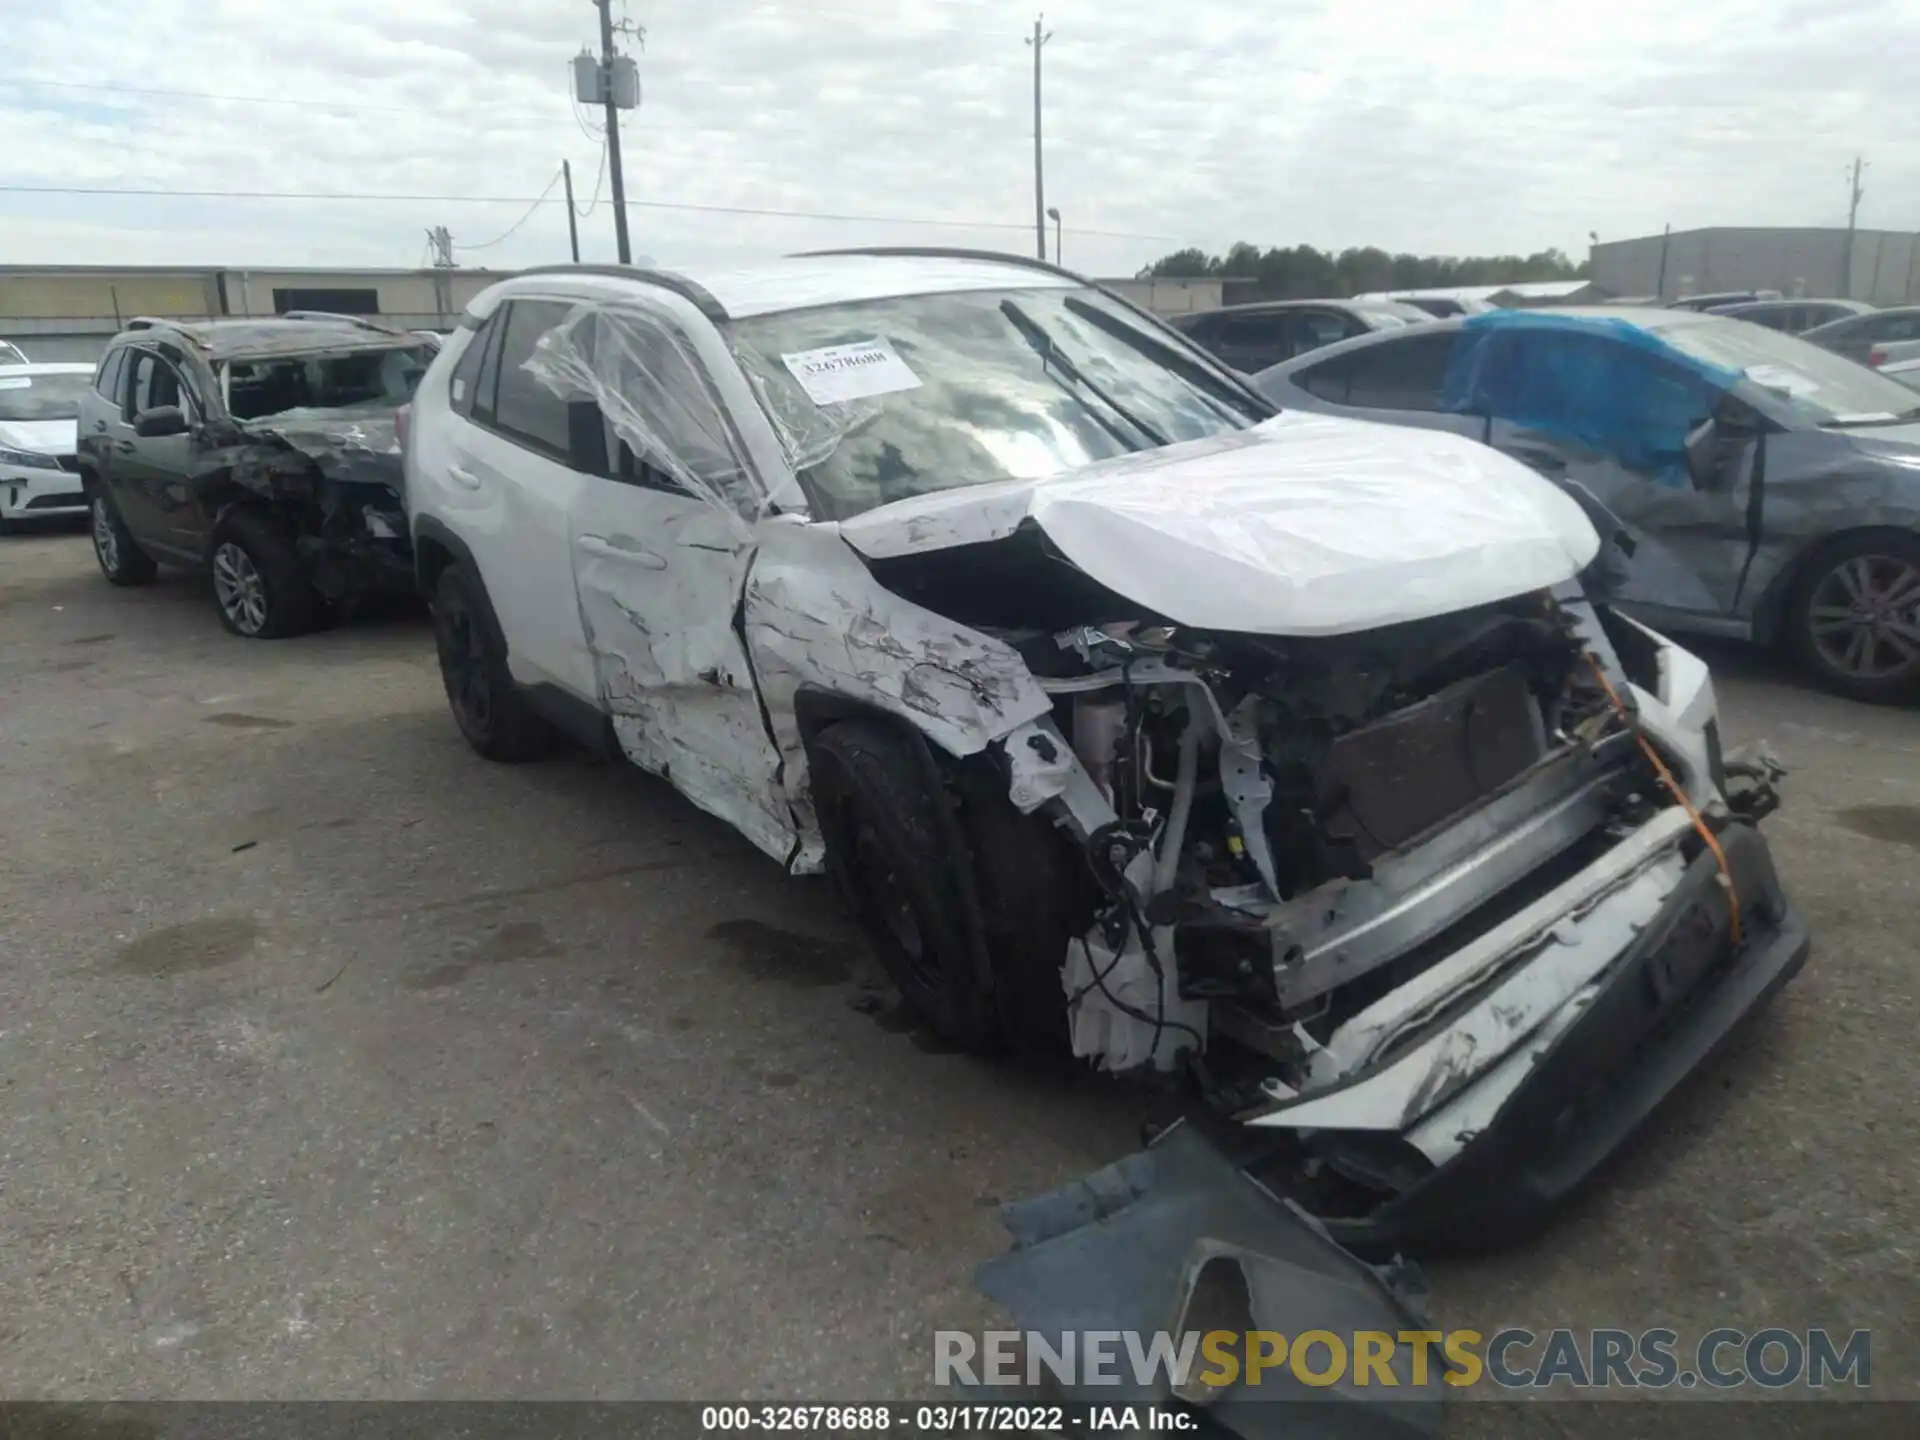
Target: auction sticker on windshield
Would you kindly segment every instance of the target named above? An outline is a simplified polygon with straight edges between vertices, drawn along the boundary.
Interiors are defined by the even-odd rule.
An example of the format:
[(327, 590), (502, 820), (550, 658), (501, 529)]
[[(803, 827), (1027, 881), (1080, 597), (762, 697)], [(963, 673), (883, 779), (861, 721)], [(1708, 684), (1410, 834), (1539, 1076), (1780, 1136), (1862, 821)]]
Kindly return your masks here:
[(876, 339), (781, 355), (782, 362), (816, 404), (827, 405), (918, 388), (922, 382), (884, 339)]

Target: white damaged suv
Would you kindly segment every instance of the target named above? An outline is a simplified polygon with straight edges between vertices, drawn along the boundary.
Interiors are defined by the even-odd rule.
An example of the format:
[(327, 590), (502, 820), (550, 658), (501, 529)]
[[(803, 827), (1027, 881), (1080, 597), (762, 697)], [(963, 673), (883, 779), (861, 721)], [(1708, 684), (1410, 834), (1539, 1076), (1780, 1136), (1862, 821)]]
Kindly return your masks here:
[(1210, 1100), (1248, 1126), (1284, 1133), (1320, 1185), (1314, 1203), (1341, 1238), (1408, 1246), (1502, 1230), (1578, 1184), (1737, 1021), (1791, 978), (1809, 949), (1755, 824), (1774, 805), (1773, 768), (1721, 756), (1711, 682), (1700, 660), (1584, 593), (1602, 546), (1586, 507), (1515, 461), (1456, 436), (1274, 410), (1234, 375), (1150, 316), (1091, 282), (1034, 261), (948, 250), (824, 253), (708, 273), (573, 266), (520, 274), (480, 294), (420, 385), (402, 430), (413, 543), (455, 720), (483, 756), (521, 760), (566, 733), (654, 771), (795, 873), (834, 872), (908, 1001), (949, 1038), (974, 1048), (1058, 1048), (1113, 1070), (1189, 1068)]

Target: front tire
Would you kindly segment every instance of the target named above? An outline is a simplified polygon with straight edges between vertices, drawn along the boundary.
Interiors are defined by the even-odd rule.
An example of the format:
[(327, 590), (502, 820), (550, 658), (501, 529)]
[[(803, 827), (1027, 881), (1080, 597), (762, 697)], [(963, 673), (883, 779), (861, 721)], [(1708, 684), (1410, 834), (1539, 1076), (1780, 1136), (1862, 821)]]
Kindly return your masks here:
[(1829, 690), (1868, 703), (1893, 704), (1920, 696), (1920, 538), (1893, 532), (1862, 534), (1847, 538), (1818, 558), (1795, 587), (1787, 613), (1788, 642), (1804, 671)]
[(248, 639), (285, 638), (303, 633), (315, 627), (320, 600), (290, 538), (278, 529), (269, 515), (242, 509), (231, 514), (215, 529), (210, 565), (216, 603), (223, 625), (232, 633)]
[(110, 584), (120, 587), (140, 586), (151, 582), (157, 570), (155, 562), (139, 548), (111, 500), (104, 491), (95, 490), (90, 500), (90, 524), (94, 552), (103, 574)]
[(507, 764), (540, 757), (551, 749), (556, 736), (550, 725), (533, 710), (512, 680), (503, 651), (486, 616), (477, 581), (463, 564), (449, 564), (438, 577), (432, 602), (434, 632), (443, 683), (456, 724), (471, 747), (485, 758)]

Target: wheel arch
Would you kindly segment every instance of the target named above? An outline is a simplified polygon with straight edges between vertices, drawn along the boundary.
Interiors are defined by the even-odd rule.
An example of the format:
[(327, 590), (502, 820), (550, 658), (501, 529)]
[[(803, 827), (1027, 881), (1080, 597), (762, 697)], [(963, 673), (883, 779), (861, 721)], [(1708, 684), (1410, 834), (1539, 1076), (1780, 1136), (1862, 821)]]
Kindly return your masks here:
[(414, 517), (411, 529), (416, 584), (421, 597), (430, 604), (442, 574), (455, 563), (463, 566), (471, 577), (480, 615), (491, 642), (497, 645), (503, 663), (509, 655), (508, 643), (494, 609), (482, 569), (469, 546), (443, 522), (430, 515)]

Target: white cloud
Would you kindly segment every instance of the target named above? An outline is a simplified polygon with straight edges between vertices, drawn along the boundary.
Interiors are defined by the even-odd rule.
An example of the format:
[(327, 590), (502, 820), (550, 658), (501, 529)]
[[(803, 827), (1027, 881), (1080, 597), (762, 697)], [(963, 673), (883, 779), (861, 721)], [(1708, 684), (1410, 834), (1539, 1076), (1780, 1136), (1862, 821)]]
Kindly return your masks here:
[[(1603, 8), (1521, 0), (1281, 0), (1259, 7), (1222, 0), (1048, 0), (1047, 199), (1064, 213), (1069, 264), (1119, 274), (1184, 244), (1371, 244), (1432, 254), (1582, 249), (1589, 229), (1613, 237), (1702, 224), (1825, 224), (1845, 219), (1844, 165), (1857, 150), (1870, 157), (1863, 225), (1920, 229), (1920, 144), (1903, 118), (1920, 10), (1902, 0), (1698, 0), (1692, 5), (1619, 0)], [(568, 100), (567, 61), (596, 31), (585, 0), (216, 0), (67, 0), (9, 9), (0, 78), (0, 182), (16, 185), (532, 198), (568, 156), (584, 206), (601, 153)], [(725, 259), (832, 244), (921, 242), (1032, 248), (1030, 10), (1007, 0), (629, 0), (647, 35), (641, 62), (647, 103), (623, 125), (635, 249), (669, 261)], [(469, 246), (501, 234), (526, 208), (524, 201), (279, 201), (0, 193), (0, 260), (45, 263), (415, 264), (435, 223)], [(553, 202), (498, 247), (462, 252), (469, 262), (508, 266), (565, 258), (565, 212)], [(991, 223), (1000, 229), (793, 219), (660, 208), (679, 204)], [(588, 259), (612, 256), (606, 201), (581, 226)], [(299, 104), (174, 99), (137, 90), (195, 90)]]

